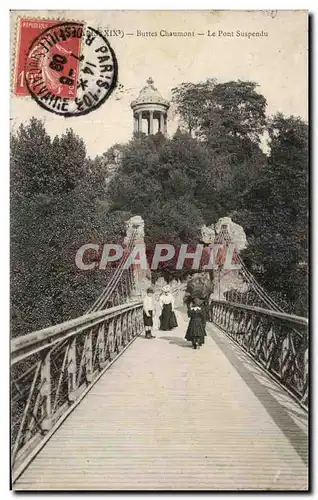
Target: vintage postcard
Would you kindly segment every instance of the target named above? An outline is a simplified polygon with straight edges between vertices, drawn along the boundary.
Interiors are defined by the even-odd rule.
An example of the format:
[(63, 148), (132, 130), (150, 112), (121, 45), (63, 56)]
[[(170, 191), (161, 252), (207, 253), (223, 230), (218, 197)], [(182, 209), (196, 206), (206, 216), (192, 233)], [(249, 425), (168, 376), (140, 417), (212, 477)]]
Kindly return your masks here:
[(308, 438), (309, 378), (308, 291), (308, 11), (89, 11), (11, 11), (10, 195), (11, 211), (11, 488), (16, 491), (299, 491), (309, 489)]

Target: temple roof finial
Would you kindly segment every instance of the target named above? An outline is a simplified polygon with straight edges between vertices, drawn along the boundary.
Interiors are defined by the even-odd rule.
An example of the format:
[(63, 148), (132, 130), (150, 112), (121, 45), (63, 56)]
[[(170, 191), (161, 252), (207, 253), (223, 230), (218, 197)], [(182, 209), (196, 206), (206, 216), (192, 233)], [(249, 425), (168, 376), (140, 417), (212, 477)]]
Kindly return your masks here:
[(156, 110), (160, 112), (167, 111), (170, 106), (169, 101), (165, 100), (161, 95), (158, 90), (154, 85), (154, 81), (152, 77), (150, 77), (146, 80), (147, 84), (141, 89), (138, 98), (131, 103), (131, 107), (136, 111), (138, 110), (139, 106), (142, 106), (142, 111), (146, 111), (145, 105), (149, 105), (153, 108), (155, 105)]

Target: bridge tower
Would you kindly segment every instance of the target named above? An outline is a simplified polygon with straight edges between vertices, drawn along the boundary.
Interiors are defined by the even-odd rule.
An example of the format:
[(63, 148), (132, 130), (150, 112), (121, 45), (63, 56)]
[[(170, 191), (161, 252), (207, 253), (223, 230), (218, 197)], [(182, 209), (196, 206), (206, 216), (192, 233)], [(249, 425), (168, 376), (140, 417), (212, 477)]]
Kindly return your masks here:
[[(130, 104), (133, 111), (134, 123), (134, 132), (145, 132), (149, 135), (159, 132), (163, 133), (165, 136), (167, 133), (167, 112), (170, 106), (169, 101), (165, 100), (154, 85), (154, 80), (150, 77), (147, 81), (147, 85), (143, 87), (137, 99)], [(147, 125), (146, 130), (143, 130), (143, 120), (147, 120)]]

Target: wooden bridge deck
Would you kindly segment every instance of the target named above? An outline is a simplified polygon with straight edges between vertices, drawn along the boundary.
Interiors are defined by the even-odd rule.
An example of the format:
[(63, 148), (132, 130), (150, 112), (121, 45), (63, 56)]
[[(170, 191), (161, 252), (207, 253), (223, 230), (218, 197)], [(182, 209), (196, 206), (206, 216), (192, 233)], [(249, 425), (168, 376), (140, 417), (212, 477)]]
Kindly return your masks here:
[(171, 332), (156, 332), (157, 338), (149, 341), (140, 336), (102, 377), (49, 441), (14, 485), (14, 490), (281, 490), (307, 490), (307, 414), (223, 334), (210, 324), (207, 329), (209, 333), (205, 345), (197, 352), (183, 339), (187, 320), (183, 313), (178, 312), (179, 327)]

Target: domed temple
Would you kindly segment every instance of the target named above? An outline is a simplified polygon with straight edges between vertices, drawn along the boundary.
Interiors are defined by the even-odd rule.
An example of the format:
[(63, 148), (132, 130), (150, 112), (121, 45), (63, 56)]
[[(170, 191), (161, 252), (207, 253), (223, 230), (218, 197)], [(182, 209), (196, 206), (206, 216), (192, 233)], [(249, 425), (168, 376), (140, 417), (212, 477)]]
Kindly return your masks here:
[[(170, 106), (169, 101), (165, 100), (154, 85), (154, 80), (150, 77), (147, 81), (147, 85), (143, 87), (137, 99), (130, 104), (133, 111), (134, 121), (134, 132), (145, 132), (148, 134), (153, 134), (160, 132), (166, 135), (167, 133), (167, 112)], [(147, 124), (147, 131), (143, 130), (143, 120), (146, 120)]]

